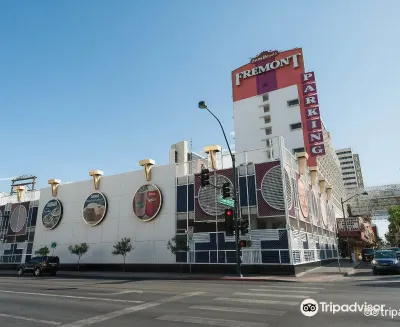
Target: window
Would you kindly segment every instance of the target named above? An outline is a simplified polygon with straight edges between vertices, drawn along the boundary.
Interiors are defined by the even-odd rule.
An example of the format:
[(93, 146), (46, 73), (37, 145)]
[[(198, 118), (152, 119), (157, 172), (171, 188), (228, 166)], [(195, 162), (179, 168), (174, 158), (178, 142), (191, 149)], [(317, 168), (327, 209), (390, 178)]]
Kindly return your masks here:
[(303, 147), (299, 148), (297, 148), (293, 149), (293, 152), (294, 154), (298, 153), (305, 152), (305, 148)]
[(302, 123), (300, 122), (293, 124), (290, 125), (291, 130), (295, 130), (303, 128), (302, 127)]
[(272, 127), (268, 127), (264, 129), (266, 130), (265, 131), (266, 135), (268, 135), (272, 134)]
[(179, 152), (175, 151), (175, 163), (178, 163), (178, 153)]
[(272, 145), (272, 139), (266, 139), (265, 142), (266, 140), (266, 145), (267, 147), (271, 147)]
[(264, 123), (267, 124), (271, 122), (271, 116), (269, 115), (267, 116), (265, 116), (264, 119)]
[(264, 112), (269, 112), (270, 110), (270, 105), (269, 104), (265, 104), (263, 107)]
[(267, 92), (266, 95), (265, 93), (262, 97), (264, 103), (265, 102), (269, 100), (269, 97)]
[(287, 103), (289, 107), (292, 106), (299, 105), (299, 99), (293, 99), (288, 101), (287, 102)]

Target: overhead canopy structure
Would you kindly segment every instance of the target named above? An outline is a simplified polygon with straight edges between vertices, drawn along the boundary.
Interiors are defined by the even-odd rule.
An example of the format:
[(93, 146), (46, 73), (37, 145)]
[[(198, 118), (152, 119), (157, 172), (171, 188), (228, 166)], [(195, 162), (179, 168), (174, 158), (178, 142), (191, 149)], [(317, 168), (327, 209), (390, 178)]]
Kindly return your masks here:
[(391, 206), (396, 205), (400, 205), (400, 184), (393, 184), (389, 185), (385, 185), (379, 186), (369, 187), (362, 189), (347, 190), (349, 198), (355, 194), (359, 194), (366, 191), (369, 195), (360, 195), (349, 201), (350, 206), (352, 215), (357, 216), (362, 216), (366, 215), (371, 217), (374, 220), (380, 220), (388, 218), (388, 210)]

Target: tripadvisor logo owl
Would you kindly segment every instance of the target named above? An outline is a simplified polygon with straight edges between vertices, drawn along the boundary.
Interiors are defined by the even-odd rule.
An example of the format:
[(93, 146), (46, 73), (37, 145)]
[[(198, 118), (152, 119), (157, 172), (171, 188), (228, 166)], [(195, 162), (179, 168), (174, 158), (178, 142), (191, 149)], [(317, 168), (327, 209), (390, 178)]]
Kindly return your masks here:
[(319, 308), (318, 309), (318, 304), (315, 300), (311, 299), (305, 299), (300, 305), (300, 310), (303, 315), (309, 317), (315, 316), (318, 312)]

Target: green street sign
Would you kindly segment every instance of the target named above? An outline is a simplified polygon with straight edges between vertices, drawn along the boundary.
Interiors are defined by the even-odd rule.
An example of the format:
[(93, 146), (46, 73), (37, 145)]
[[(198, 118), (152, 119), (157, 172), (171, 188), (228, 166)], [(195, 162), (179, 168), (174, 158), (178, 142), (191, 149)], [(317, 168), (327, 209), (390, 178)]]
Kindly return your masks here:
[(57, 243), (56, 242), (52, 242), (54, 243), (51, 243), (51, 248), (53, 248), (53, 249), (57, 247)]
[(235, 207), (235, 201), (231, 199), (225, 199), (221, 196), (219, 200), (219, 203), (224, 205), (229, 206), (233, 208)]

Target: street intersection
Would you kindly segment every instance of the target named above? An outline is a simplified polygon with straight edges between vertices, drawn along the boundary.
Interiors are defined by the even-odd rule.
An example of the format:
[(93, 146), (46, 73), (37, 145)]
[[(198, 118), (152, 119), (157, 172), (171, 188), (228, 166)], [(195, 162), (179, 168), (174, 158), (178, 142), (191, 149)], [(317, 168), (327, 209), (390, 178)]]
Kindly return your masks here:
[(382, 314), (366, 316), (363, 312), (323, 312), (322, 305), (314, 317), (303, 316), (300, 305), (305, 299), (328, 303), (325, 311), (329, 311), (329, 306), (359, 304), (385, 305), (385, 309), (400, 310), (399, 294), (400, 284), (400, 276), (374, 276), (365, 268), (352, 276), (341, 278), (331, 282), (280, 282), (268, 281), (264, 282), (169, 280), (106, 280), (89, 278), (31, 277), (0, 277), (0, 319), (2, 327), (55, 326), (65, 327), (98, 326), (148, 326), (152, 327), (193, 326), (227, 326), (231, 327), (308, 326), (312, 324), (323, 326), (337, 326), (345, 324), (352, 326), (399, 326), (400, 316), (394, 317)]

